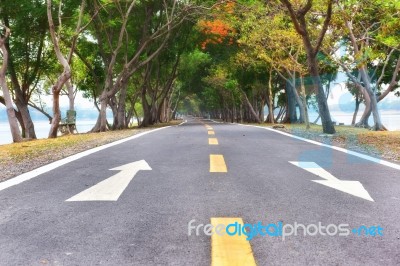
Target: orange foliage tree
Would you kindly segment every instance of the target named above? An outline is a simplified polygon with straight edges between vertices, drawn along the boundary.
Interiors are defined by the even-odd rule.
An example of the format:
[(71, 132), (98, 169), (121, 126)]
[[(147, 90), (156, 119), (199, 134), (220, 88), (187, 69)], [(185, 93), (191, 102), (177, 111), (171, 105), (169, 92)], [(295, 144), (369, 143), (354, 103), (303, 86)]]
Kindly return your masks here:
[(217, 7), (215, 12), (211, 19), (207, 20), (200, 20), (198, 23), (198, 27), (201, 33), (205, 36), (205, 40), (201, 43), (201, 47), (204, 51), (206, 49), (208, 44), (219, 44), (226, 43), (230, 45), (234, 43), (233, 35), (235, 31), (224, 18), (225, 15), (234, 13), (235, 2), (228, 2), (223, 5)]

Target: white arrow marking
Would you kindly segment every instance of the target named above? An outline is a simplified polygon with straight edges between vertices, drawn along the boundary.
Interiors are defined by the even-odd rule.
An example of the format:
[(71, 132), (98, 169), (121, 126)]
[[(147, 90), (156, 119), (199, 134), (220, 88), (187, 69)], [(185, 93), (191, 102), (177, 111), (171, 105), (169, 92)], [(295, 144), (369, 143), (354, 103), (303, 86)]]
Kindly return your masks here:
[(314, 174), (326, 180), (311, 180), (314, 182), (318, 183), (322, 185), (327, 186), (363, 199), (371, 201), (374, 201), (367, 191), (359, 181), (352, 181), (340, 180), (335, 177), (324, 169), (314, 162), (289, 162), (292, 164)]
[(135, 175), (141, 170), (152, 170), (145, 160), (141, 160), (111, 169), (109, 170), (121, 171), (114, 175), (109, 178), (102, 181), (91, 187), (68, 199), (65, 201), (117, 201)]

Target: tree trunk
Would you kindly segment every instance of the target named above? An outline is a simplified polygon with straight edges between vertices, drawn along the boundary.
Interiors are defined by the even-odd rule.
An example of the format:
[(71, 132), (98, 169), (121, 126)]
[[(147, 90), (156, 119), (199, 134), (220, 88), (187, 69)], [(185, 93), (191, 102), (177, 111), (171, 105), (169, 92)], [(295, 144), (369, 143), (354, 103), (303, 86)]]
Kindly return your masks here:
[(133, 107), (131, 107), (127, 112), (125, 118), (125, 122), (126, 128), (129, 128), (131, 124), (131, 122), (133, 118)]
[(315, 88), (316, 86), (317, 92), (317, 97), (319, 113), (321, 117), (322, 124), (323, 130), (324, 133), (333, 134), (336, 132), (330, 116), (330, 114), (322, 83), (319, 74), (318, 67), (318, 63), (315, 57), (311, 57), (310, 51), (306, 54), (308, 54), (308, 60), (307, 58), (308, 63), (309, 71), (312, 76), (313, 84)]
[(67, 90), (68, 92), (69, 106), (69, 110), (75, 110), (74, 101), (75, 99), (74, 94), (74, 90), (71, 80), (68, 80), (66, 83)]
[(0, 38), (0, 48), (3, 54), (3, 64), (0, 70), (0, 86), (2, 87), (4, 100), (5, 102), (9, 124), (12, 136), (13, 142), (20, 142), (23, 140), (22, 138), (20, 129), (18, 125), (18, 121), (16, 117), (9, 90), (7, 84), (6, 78), (6, 74), (8, 62), (8, 52), (4, 44), (6, 40), (10, 34), (10, 31), (7, 27), (4, 37)]
[(60, 121), (61, 121), (61, 116), (59, 102), (59, 93), (58, 89), (53, 86), (53, 109), (52, 107), (53, 113), (53, 118), (51, 124), (51, 126), (48, 137), (51, 138), (55, 138), (57, 137), (57, 133)]
[[(370, 101), (370, 108), (366, 109), (367, 113), (365, 111), (363, 115), (364, 121), (362, 121), (368, 124), (368, 121), (371, 111), (374, 119), (374, 124), (373, 129), (377, 131), (382, 130), (386, 130), (386, 129), (383, 125), (381, 119), (378, 109), (378, 103), (377, 98), (371, 87), (371, 85), (370, 80), (365, 67), (360, 67), (361, 76), (365, 85), (364, 87), (366, 91), (368, 94)], [(365, 118), (364, 116), (365, 113)]]
[[(95, 132), (103, 132), (107, 131), (107, 106), (108, 98), (107, 96), (103, 97), (102, 95), (100, 102), (99, 122), (99, 129)], [(104, 92), (103, 91), (103, 96), (104, 94), (106, 95), (108, 93)]]
[(359, 110), (359, 106), (361, 101), (359, 97), (359, 93), (357, 91), (356, 95), (355, 104), (355, 108), (352, 121), (351, 125), (354, 126), (356, 122), (357, 115)]
[[(364, 86), (363, 87), (360, 83), (357, 87), (363, 95), (364, 99), (365, 107), (365, 109), (360, 120), (355, 125), (356, 127), (360, 127), (369, 128), (369, 118), (372, 111), (373, 113), (373, 108), (372, 102), (374, 98), (376, 103), (376, 96), (375, 96), (370, 88), (370, 84), (369, 79), (363, 71), (364, 71), (361, 66), (360, 70), (359, 68), (363, 82)], [(377, 109), (377, 103), (373, 106)], [(374, 122), (376, 125), (376, 121), (374, 116)], [(380, 123), (382, 128), (383, 130), (383, 125)], [(379, 121), (380, 121), (380, 117), (379, 116)]]
[[(95, 125), (93, 127), (89, 132), (93, 133), (95, 132), (99, 132), (100, 128), (101, 121), (101, 117), (102, 116), (98, 115)], [(99, 112), (100, 114), (100, 111)]]
[(127, 84), (122, 84), (120, 91), (118, 103), (118, 107), (116, 111), (117, 113), (116, 118), (117, 118), (115, 122), (114, 123), (114, 127), (119, 130), (127, 128), (128, 126), (125, 122), (126, 103), (127, 89)]
[[(47, 0), (47, 14), (51, 38), (56, 56), (59, 62), (63, 67), (63, 72), (57, 79), (56, 83), (52, 86), (53, 100), (53, 117), (49, 134), (49, 138), (57, 138), (57, 132), (61, 118), (59, 104), (59, 96), (62, 88), (65, 84), (71, 77), (71, 71), (70, 66), (67, 60), (61, 52), (58, 38), (56, 37), (55, 28), (53, 21), (52, 14), (52, 0)], [(72, 53), (73, 49), (72, 47), (70, 53)]]
[[(287, 100), (286, 105), (281, 115), (283, 118), (281, 119), (281, 123), (290, 123), (289, 109), (288, 102)], [(277, 120), (279, 119), (278, 117)]]
[(275, 116), (275, 120), (278, 124), (281, 120), (282, 121), (281, 117), (285, 111), (285, 106), (281, 106), (276, 117)]
[(165, 97), (162, 101), (161, 107), (159, 111), (160, 115), (159, 116), (160, 122), (164, 123), (167, 122), (168, 114), (167, 116), (167, 111), (168, 107), (167, 104), (167, 100)]
[(275, 120), (274, 122), (274, 102), (272, 91), (272, 69), (271, 67), (269, 74), (268, 89), (267, 98), (268, 96), (267, 102), (268, 100), (268, 106), (269, 114), (267, 123), (268, 122), (274, 124)]
[(21, 114), (24, 128), (25, 128), (25, 137), (29, 139), (35, 139), (37, 138), (36, 135), (33, 122), (31, 117), (27, 103), (24, 101), (22, 101), (17, 98), (16, 103), (16, 105)]
[(147, 105), (146, 109), (143, 105), (143, 118), (141, 122), (140, 127), (147, 127), (153, 124), (151, 122), (152, 118), (151, 120), (151, 116), (150, 107), (149, 109)]
[(304, 123), (306, 120), (305, 116), (306, 116), (305, 106), (304, 105), (303, 101), (299, 95), (299, 94), (296, 88), (294, 88), (293, 91), (296, 102), (299, 107), (300, 114), (300, 118), (298, 119), (298, 123)]
[(303, 43), (307, 56), (307, 63), (309, 72), (312, 78), (313, 85), (315, 89), (318, 103), (319, 113), (321, 116), (323, 131), (324, 133), (333, 134), (336, 132), (330, 116), (330, 114), (321, 80), (319, 74), (317, 56), (328, 28), (332, 15), (332, 10), (333, 0), (329, 0), (327, 4), (327, 12), (321, 29), (316, 40), (314, 48), (308, 29), (306, 18), (307, 13), (312, 9), (312, 1), (308, 0), (306, 4), (302, 8), (297, 11), (294, 10), (292, 5), (289, 0), (280, 0), (286, 7), (289, 12), (292, 21), (297, 32), (302, 38)]
[(21, 113), (19, 112), (14, 109), (15, 114), (20, 126), (21, 132), (22, 130), (21, 134), (22, 138), (25, 134), (25, 129), (23, 125), (23, 119)]
[(261, 124), (261, 119), (260, 121), (259, 117), (255, 111), (247, 96), (245, 92), (241, 90), (247, 105), (248, 105), (249, 110), (252, 115), (254, 119), (257, 123)]
[(142, 100), (143, 114), (143, 118), (142, 122), (140, 126), (142, 127), (146, 127), (152, 125), (153, 125), (152, 111), (150, 106), (146, 98), (146, 93), (142, 93)]
[(0, 86), (2, 87), (3, 91), (3, 95), (5, 99), (6, 103), (6, 107), (9, 124), (12, 137), (14, 143), (19, 142), (23, 140), (20, 129), (18, 125), (18, 121), (16, 117), (14, 109), (12, 103), (11, 97), (9, 93), (5, 79), (6, 78), (1, 75), (0, 76)]
[[(359, 86), (357, 86), (366, 97), (365, 98), (369, 97), (370, 103), (369, 109), (367, 106), (361, 120), (357, 125), (368, 125), (368, 120), (371, 110), (374, 118), (374, 125), (373, 129), (376, 130), (385, 130), (385, 129), (381, 121), (380, 115), (378, 110), (377, 99), (375, 94), (372, 89), (370, 76), (369, 76), (367, 68), (365, 64), (361, 64), (358, 68), (361, 75), (361, 78), (363, 82), (363, 85), (359, 84)], [(358, 54), (360, 50), (358, 44), (358, 42), (355, 35), (354, 35), (352, 23), (351, 21), (345, 21), (347, 29), (349, 30), (349, 35), (355, 54)], [(398, 71), (400, 66), (400, 61), (398, 61), (395, 72), (397, 77), (396, 71)], [(366, 90), (368, 96), (364, 94)]]
[(137, 121), (137, 124), (138, 126), (141, 125), (142, 122), (135, 108), (133, 106), (132, 110)]
[(297, 123), (298, 121), (297, 116), (296, 101), (294, 93), (295, 88), (293, 86), (290, 82), (287, 82), (286, 90), (287, 98), (287, 106), (288, 110), (287, 115), (287, 119), (290, 121), (284, 121), (286, 122), (293, 123)]
[(266, 105), (265, 102), (265, 98), (263, 97), (260, 102), (259, 111), (259, 117), (260, 121), (264, 121), (265, 120), (265, 116), (264, 107)]
[(380, 114), (378, 110), (378, 104), (376, 96), (372, 90), (368, 89), (367, 90), (368, 94), (370, 95), (371, 101), (371, 107), (372, 113), (374, 120), (374, 124), (373, 129), (377, 131), (383, 131), (387, 129), (383, 126), (381, 119)]
[(305, 111), (303, 103), (301, 99), (297, 90), (296, 73), (294, 72), (292, 76), (291, 86), (292, 88), (293, 97), (295, 101), (296, 102), (294, 105), (295, 112), (297, 113), (296, 103), (298, 106), (299, 106), (300, 116), (298, 120), (296, 115), (296, 122), (299, 123), (304, 123), (305, 119)]
[[(15, 99), (14, 101), (19, 111), (17, 115), (18, 120), (20, 124), (22, 131), (22, 137), (30, 139), (36, 139), (36, 136), (33, 122), (29, 112), (28, 104), (29, 102), (29, 87), (34, 79), (28, 80), (24, 77), (23, 80), (24, 85), (22, 89), (15, 71), (14, 65), (11, 53), (9, 42), (5, 41), (4, 45), (7, 50), (8, 56), (8, 70), (10, 74), (11, 78), (11, 82), (13, 86), (14, 95)], [(35, 63), (39, 64), (41, 59), (39, 59), (42, 52), (45, 35), (43, 30), (43, 40), (39, 46), (37, 56), (38, 61)], [(4, 20), (6, 27), (9, 27), (9, 21), (7, 17)], [(33, 76), (37, 77), (37, 74)]]
[(307, 104), (306, 95), (304, 83), (304, 79), (303, 77), (299, 77), (301, 78), (301, 98), (304, 110), (304, 116), (307, 130), (308, 129), (310, 128), (309, 116), (308, 112), (308, 108)]
[[(67, 90), (68, 92), (69, 106), (69, 110), (75, 110), (74, 101), (75, 100), (74, 89), (71, 80), (68, 80), (66, 83)], [(74, 125), (68, 125), (68, 129), (69, 133), (73, 133), (74, 131)], [(75, 126), (76, 128), (76, 125)]]

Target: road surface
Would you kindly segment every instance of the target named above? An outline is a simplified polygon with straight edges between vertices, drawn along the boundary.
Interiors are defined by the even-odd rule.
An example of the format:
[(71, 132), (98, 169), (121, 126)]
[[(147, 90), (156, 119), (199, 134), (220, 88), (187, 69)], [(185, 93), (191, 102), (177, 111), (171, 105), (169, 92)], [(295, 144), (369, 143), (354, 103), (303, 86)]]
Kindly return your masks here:
[[(216, 123), (208, 120), (188, 119), (187, 123), (153, 132), (77, 159), (22, 183), (2, 189), (0, 193), (0, 265), (220, 265), (233, 264), (232, 259), (239, 265), (363, 265), (400, 265), (400, 177), (398, 169), (370, 161), (342, 152), (289, 137), (269, 130), (241, 125)], [(263, 236), (259, 234), (247, 241), (245, 235), (207, 235), (199, 224), (250, 224), (254, 226), (260, 222), (264, 225), (273, 224)], [(313, 225), (330, 226), (327, 234), (314, 234)], [(287, 233), (296, 222), (299, 227), (296, 235)], [(339, 235), (338, 226), (349, 228), (347, 235)], [(285, 240), (279, 232), (279, 226), (285, 226)], [(247, 235), (252, 230), (248, 226)]]

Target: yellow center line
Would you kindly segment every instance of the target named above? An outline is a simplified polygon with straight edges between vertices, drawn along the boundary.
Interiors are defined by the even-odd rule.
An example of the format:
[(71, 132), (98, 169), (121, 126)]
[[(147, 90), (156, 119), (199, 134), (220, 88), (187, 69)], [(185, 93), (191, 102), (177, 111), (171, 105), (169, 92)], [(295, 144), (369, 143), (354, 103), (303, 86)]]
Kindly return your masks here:
[[(240, 235), (236, 234), (232, 236), (226, 234), (222, 235), (215, 233), (215, 228), (220, 224), (226, 225), (237, 223), (242, 225), (240, 228), (244, 225), (242, 218), (224, 218), (211, 218), (211, 223), (213, 226), (213, 233), (211, 237), (211, 266), (221, 266), (244, 265), (251, 266), (256, 264), (251, 247), (249, 241), (246, 240), (246, 236), (243, 234)], [(233, 233), (233, 229), (229, 231)]]
[(210, 172), (217, 172), (226, 173), (227, 171), (227, 169), (225, 161), (223, 155), (210, 154)]
[(209, 138), (209, 145), (218, 145), (219, 144), (217, 138)]
[(208, 135), (215, 135), (215, 132), (213, 130), (209, 130), (208, 133)]

